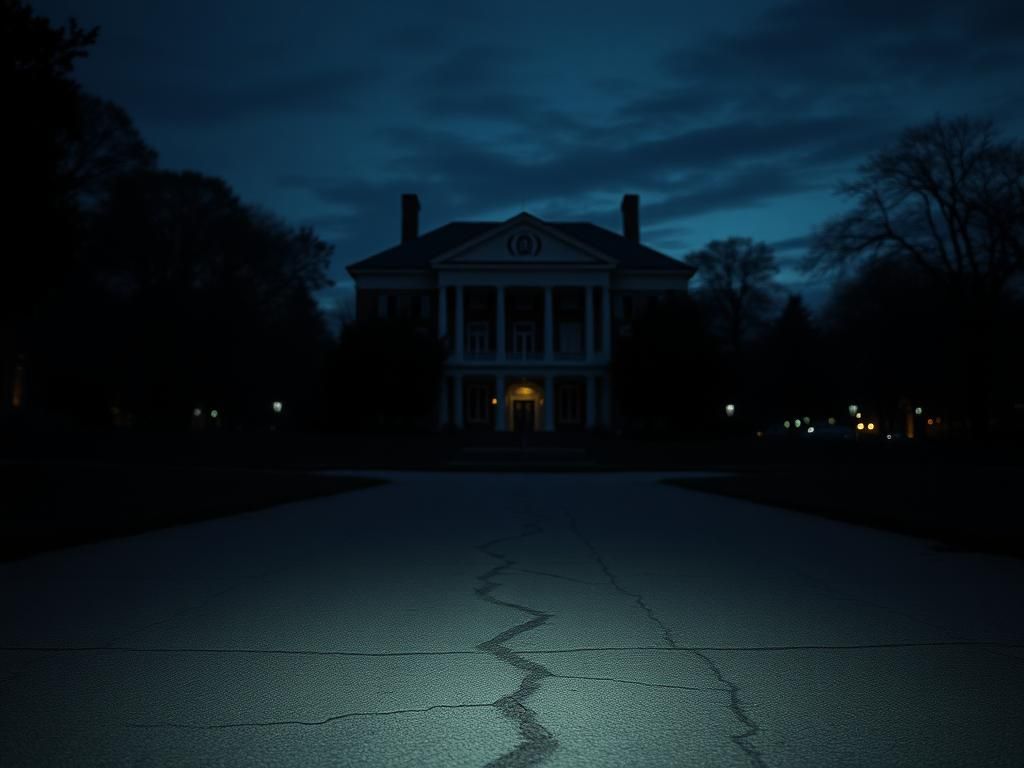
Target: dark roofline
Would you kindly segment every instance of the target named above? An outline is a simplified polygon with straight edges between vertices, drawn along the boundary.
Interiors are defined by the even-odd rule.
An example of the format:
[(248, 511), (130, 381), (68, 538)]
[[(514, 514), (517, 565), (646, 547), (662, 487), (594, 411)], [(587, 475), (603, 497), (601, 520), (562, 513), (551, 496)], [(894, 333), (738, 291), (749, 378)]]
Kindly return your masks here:
[[(518, 214), (509, 220), (498, 222), (454, 221), (423, 234), (413, 240), (398, 244), (347, 266), (346, 271), (352, 275), (369, 272), (421, 272), (433, 270), (432, 261), (472, 241), (485, 237), (489, 230), (495, 230), (522, 216)], [(695, 267), (640, 243), (631, 241), (620, 234), (588, 222), (550, 222), (527, 214), (542, 224), (583, 245), (605, 255), (615, 262), (610, 269), (634, 272), (688, 272), (691, 277), (696, 271)]]

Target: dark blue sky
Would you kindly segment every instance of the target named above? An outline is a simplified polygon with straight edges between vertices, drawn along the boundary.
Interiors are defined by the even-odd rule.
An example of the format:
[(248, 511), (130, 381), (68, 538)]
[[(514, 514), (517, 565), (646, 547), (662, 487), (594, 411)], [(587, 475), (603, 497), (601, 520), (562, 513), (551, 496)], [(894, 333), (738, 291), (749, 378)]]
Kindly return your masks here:
[[(197, 170), (224, 177), (246, 201), (268, 207), (296, 224), (310, 224), (337, 247), (332, 274), (340, 284), (320, 298), (328, 307), (349, 288), (343, 266), (397, 242), (400, 193), (419, 192), (424, 230), (454, 219), (507, 218), (524, 208), (544, 218), (590, 220), (619, 231), (618, 203), (624, 191), (640, 193), (642, 238), (652, 246), (678, 257), (712, 239), (741, 234), (774, 243), (784, 262), (795, 262), (811, 229), (843, 206), (832, 190), (870, 151), (891, 140), (903, 128), (938, 114), (992, 116), (1007, 134), (1024, 134), (1024, 2), (1003, 0), (721, 2), (393, 2), (145, 0), (46, 1), (34, 6), (59, 23), (71, 15), (102, 30), (92, 56), (78, 68), (85, 87), (126, 107), (167, 168)], [(783, 275), (791, 286), (817, 298), (823, 289), (788, 268)]]

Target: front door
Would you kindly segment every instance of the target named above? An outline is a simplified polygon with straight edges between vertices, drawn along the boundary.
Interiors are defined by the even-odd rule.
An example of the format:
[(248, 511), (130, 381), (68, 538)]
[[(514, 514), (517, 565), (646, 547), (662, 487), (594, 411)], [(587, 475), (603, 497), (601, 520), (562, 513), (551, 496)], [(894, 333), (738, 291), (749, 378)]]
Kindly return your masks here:
[(535, 404), (533, 400), (513, 400), (513, 422), (514, 430), (518, 432), (527, 432), (532, 431), (534, 426)]

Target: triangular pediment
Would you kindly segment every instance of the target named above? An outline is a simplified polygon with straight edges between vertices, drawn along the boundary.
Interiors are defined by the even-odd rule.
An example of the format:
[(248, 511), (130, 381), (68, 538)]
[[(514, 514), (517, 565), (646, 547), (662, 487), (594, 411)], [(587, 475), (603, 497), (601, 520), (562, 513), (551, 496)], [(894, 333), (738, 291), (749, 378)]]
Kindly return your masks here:
[(600, 267), (614, 266), (615, 261), (599, 251), (563, 233), (530, 214), (522, 213), (486, 232), (474, 239), (436, 257), (432, 262), (435, 267), (490, 266), (534, 266), (555, 265)]

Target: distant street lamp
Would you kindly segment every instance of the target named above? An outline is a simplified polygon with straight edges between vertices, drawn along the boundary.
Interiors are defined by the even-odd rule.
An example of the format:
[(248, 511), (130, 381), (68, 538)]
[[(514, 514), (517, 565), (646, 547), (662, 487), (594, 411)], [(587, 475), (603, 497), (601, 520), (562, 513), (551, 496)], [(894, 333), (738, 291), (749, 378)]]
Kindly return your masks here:
[(725, 406), (725, 412), (728, 417), (733, 417), (735, 414), (735, 405), (731, 403)]
[(848, 407), (849, 414), (851, 417), (855, 417), (858, 411), (858, 404), (850, 404)]
[(272, 404), (272, 409), (274, 413), (279, 414), (283, 411), (283, 405), (281, 401), (274, 401)]

